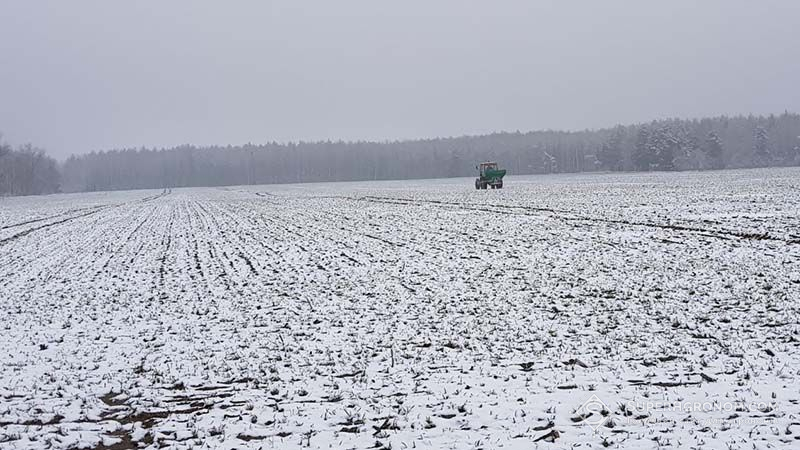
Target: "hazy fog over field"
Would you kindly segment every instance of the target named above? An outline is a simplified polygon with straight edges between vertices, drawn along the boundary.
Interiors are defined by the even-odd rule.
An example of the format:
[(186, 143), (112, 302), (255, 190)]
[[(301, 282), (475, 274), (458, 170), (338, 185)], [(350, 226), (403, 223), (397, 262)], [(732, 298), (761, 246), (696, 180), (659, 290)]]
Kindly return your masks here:
[(797, 31), (800, 3), (793, 0), (755, 2), (741, 1), (602, 2), (458, 1), (217, 2), (184, 0), (167, 2), (31, 1), (0, 1), (0, 58), (0, 130), (11, 145), (33, 142), (61, 160), (70, 154), (110, 148), (329, 139), (375, 140), (487, 133), (498, 130), (571, 129), (603, 127), (673, 116), (690, 117), (743, 113), (765, 114), (799, 110), (800, 46)]

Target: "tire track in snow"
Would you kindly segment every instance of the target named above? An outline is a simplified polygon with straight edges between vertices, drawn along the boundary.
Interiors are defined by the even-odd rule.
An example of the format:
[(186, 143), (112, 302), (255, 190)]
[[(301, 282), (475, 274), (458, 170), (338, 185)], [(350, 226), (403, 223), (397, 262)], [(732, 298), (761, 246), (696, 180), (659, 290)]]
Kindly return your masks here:
[(28, 220), (8, 225), (0, 226), (0, 230), (4, 230), (30, 224), (48, 220), (57, 218), (68, 214), (75, 213), (82, 211), (95, 209), (107, 207), (109, 205), (99, 205), (90, 207), (73, 209), (62, 212), (58, 214), (48, 216), (35, 219)]
[[(21, 238), (34, 232), (70, 222), (82, 218), (96, 214), (103, 211), (124, 206), (133, 202), (125, 202), (116, 204), (99, 206), (92, 210), (84, 213), (69, 217), (49, 223), (27, 229), (11, 236), (6, 238), (0, 239), (0, 246)], [(146, 197), (142, 199), (134, 201), (135, 202), (147, 202), (168, 194), (161, 194), (156, 196)], [(56, 215), (57, 218), (60, 215)]]
[[(394, 204), (417, 205), (436, 205), (451, 206), (463, 209), (501, 214), (522, 215), (532, 215), (529, 211), (552, 213), (554, 218), (567, 221), (583, 221), (601, 223), (617, 224), (675, 231), (698, 233), (704, 236), (722, 239), (737, 238), (745, 240), (770, 241), (782, 242), (789, 244), (800, 244), (800, 239), (788, 239), (769, 235), (768, 233), (756, 233), (740, 232), (732, 230), (722, 230), (708, 229), (683, 225), (663, 224), (586, 216), (568, 211), (551, 208), (497, 205), (488, 206), (484, 205), (472, 205), (467, 203), (429, 200), (373, 196), (353, 197), (342, 196), (338, 198), (360, 201)], [(569, 213), (572, 217), (564, 215)], [(525, 211), (514, 211), (521, 209)]]

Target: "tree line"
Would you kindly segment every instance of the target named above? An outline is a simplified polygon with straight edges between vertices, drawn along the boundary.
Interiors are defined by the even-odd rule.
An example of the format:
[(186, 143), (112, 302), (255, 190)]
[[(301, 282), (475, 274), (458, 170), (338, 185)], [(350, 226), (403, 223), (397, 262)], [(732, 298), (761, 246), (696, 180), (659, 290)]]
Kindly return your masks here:
[(44, 151), (29, 144), (15, 150), (8, 145), (0, 142), (0, 196), (7, 195), (34, 195), (54, 193), (60, 191), (60, 172), (56, 160), (46, 155)]
[[(24, 163), (16, 162), (14, 174), (5, 185), (8, 193), (39, 193), (54, 192), (60, 189), (67, 192), (128, 189), (340, 181), (457, 177), (474, 175), (476, 163), (495, 159), (512, 174), (526, 174), (607, 171), (667, 171), (800, 165), (800, 115), (786, 112), (780, 115), (719, 117), (689, 120), (669, 119), (605, 129), (567, 132), (562, 131), (506, 132), (487, 135), (386, 142), (311, 142), (254, 144), (200, 147), (188, 145), (165, 149), (125, 149), (93, 152), (70, 157), (59, 167), (60, 185), (53, 185), (58, 176), (52, 173), (45, 177), (27, 172), (38, 190), (20, 187), (25, 181)], [(29, 147), (12, 153), (36, 159), (31, 166), (44, 171), (50, 160)]]

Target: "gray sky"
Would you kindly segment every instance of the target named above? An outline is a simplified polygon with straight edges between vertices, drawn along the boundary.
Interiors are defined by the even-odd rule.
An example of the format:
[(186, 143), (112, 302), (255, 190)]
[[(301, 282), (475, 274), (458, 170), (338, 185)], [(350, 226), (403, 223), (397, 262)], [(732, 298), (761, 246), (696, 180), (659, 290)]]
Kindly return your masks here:
[(130, 1), (0, 0), (0, 131), (11, 144), (33, 142), (57, 157), (108, 148), (327, 139), (374, 140), (477, 134), (498, 130), (569, 129), (594, 128), (671, 116), (692, 117), (733, 113), (800, 111), (800, 0), (538, 1), (401, 0), (273, 1), (148, 0)]

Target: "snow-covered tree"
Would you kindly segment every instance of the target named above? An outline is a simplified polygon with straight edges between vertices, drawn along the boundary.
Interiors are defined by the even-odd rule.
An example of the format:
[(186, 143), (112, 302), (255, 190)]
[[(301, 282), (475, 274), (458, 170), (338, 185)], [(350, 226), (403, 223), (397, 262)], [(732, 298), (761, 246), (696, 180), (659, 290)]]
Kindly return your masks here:
[(669, 125), (662, 125), (650, 133), (648, 145), (650, 154), (652, 155), (651, 168), (657, 170), (670, 171), (675, 169), (675, 157), (679, 154), (681, 147), (681, 143), (676, 134)]
[(544, 170), (544, 173), (558, 173), (558, 163), (556, 158), (545, 150), (542, 155), (542, 166)]
[(757, 126), (754, 131), (754, 144), (753, 148), (754, 152), (753, 158), (754, 166), (759, 167), (767, 167), (772, 161), (768, 131), (763, 126)]
[(709, 169), (721, 169), (725, 167), (723, 143), (719, 136), (715, 131), (709, 132), (704, 144), (703, 148), (706, 158), (706, 162)]

